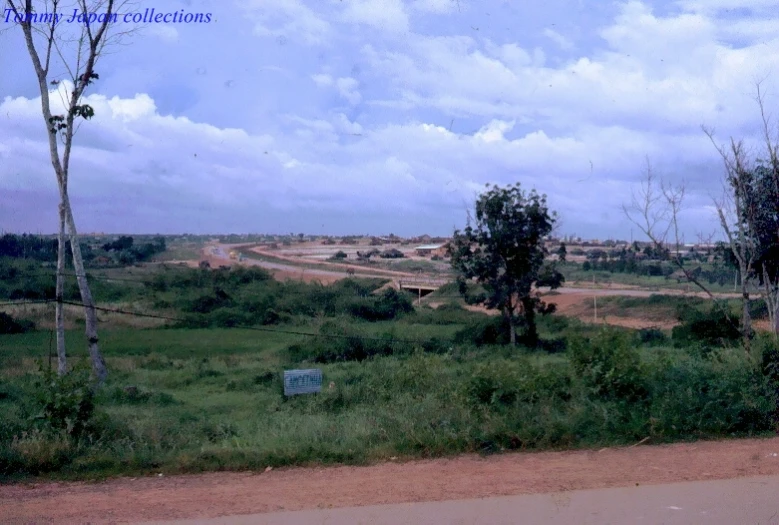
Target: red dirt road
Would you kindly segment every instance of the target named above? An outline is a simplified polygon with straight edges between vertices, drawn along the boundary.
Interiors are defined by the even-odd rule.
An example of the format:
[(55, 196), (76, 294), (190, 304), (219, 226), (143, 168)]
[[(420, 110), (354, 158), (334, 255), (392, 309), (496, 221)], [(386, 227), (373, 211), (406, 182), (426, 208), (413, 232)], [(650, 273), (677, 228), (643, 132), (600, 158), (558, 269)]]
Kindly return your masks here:
[(9, 524), (48, 523), (118, 523), (203, 518), (322, 508), (335, 508), (408, 502), (441, 501), (602, 488), (779, 474), (779, 438), (773, 438), (583, 451), (503, 454), (484, 458), (471, 455), (450, 459), (388, 463), (365, 467), (300, 468), (257, 473), (217, 473), (200, 475), (117, 479), (99, 483), (47, 483), (0, 486), (0, 522)]

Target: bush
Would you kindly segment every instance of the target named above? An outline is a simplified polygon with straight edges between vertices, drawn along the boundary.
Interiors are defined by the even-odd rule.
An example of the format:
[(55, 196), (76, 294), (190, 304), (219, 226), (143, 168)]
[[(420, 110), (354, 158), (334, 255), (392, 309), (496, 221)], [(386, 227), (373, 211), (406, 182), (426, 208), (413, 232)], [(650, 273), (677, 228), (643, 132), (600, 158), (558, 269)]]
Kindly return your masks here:
[(590, 340), (579, 337), (573, 338), (570, 344), (571, 350), (571, 363), (576, 373), (597, 397), (608, 399), (623, 399), (634, 401), (645, 397), (647, 393), (639, 354), (631, 343), (630, 337), (625, 332), (604, 328)]
[(379, 336), (366, 337), (356, 330), (339, 322), (329, 321), (324, 323), (320, 329), (320, 335), (305, 345), (298, 344), (289, 346), (287, 350), (290, 360), (294, 362), (311, 361), (318, 363), (329, 363), (351, 361), (360, 361), (377, 356), (403, 355), (412, 352), (409, 344), (402, 341), (397, 341), (395, 335), (390, 332), (386, 332)]
[(638, 339), (640, 344), (651, 346), (659, 346), (667, 343), (668, 338), (662, 330), (654, 327), (642, 329), (638, 330)]
[(444, 303), (435, 309), (428, 307), (424, 307), (416, 311), (414, 318), (414, 322), (421, 324), (440, 325), (467, 325), (474, 322), (477, 319), (482, 319), (488, 317), (486, 314), (479, 312), (474, 312), (467, 310), (457, 303)]
[(768, 317), (768, 309), (764, 300), (752, 300), (749, 304), (749, 308), (750, 316), (754, 319), (764, 319)]
[(543, 368), (531, 365), (526, 359), (496, 360), (477, 366), (472, 375), (466, 382), (464, 392), (466, 398), (475, 405), (485, 405), (495, 408), (519, 403), (532, 404), (544, 400), (558, 400), (567, 401), (571, 399), (572, 378), (566, 366), (550, 366)]
[(719, 349), (708, 359), (691, 356), (682, 359), (659, 372), (653, 382), (650, 409), (651, 433), (668, 437), (720, 435), (730, 433), (740, 433), (753, 434), (771, 429), (774, 424), (772, 416), (776, 413), (776, 393), (769, 388), (769, 379), (762, 374), (758, 368), (744, 361), (742, 349)]
[(510, 343), (510, 329), (509, 324), (504, 316), (492, 316), (472, 322), (467, 326), (456, 333), (454, 337), (454, 342), (458, 344), (472, 344), (478, 347), (486, 345), (504, 345)]
[(393, 288), (388, 288), (381, 293), (378, 297), (371, 297), (361, 298), (354, 301), (348, 306), (348, 313), (356, 317), (369, 321), (379, 321), (395, 319), (401, 315), (412, 312), (414, 308), (408, 293), (398, 291)]
[(35, 325), (33, 322), (26, 320), (18, 320), (7, 314), (0, 311), (0, 334), (17, 334), (29, 332), (35, 330)]
[(185, 309), (187, 312), (206, 314), (210, 313), (219, 308), (230, 304), (230, 297), (221, 289), (217, 288), (210, 295), (202, 295), (193, 300)]
[(406, 256), (399, 250), (394, 248), (390, 248), (382, 252), (382, 253), (378, 255), (382, 258), (389, 259), (403, 258)]
[(770, 336), (761, 335), (757, 340), (755, 346), (755, 350), (760, 355), (763, 373), (768, 380), (772, 388), (779, 393), (779, 344)]
[(719, 346), (737, 341), (742, 337), (736, 320), (725, 315), (726, 314), (713, 306), (709, 311), (685, 308), (679, 310), (678, 317), (682, 324), (673, 328), (672, 337), (676, 346), (684, 346), (694, 343), (703, 343), (709, 345)]
[(94, 394), (88, 369), (82, 368), (77, 368), (62, 376), (58, 376), (55, 371), (47, 368), (41, 362), (40, 367), (42, 375), (36, 385), (35, 398), (39, 411), (34, 417), (35, 421), (42, 424), (44, 430), (63, 431), (73, 438), (81, 437), (87, 429), (95, 412)]

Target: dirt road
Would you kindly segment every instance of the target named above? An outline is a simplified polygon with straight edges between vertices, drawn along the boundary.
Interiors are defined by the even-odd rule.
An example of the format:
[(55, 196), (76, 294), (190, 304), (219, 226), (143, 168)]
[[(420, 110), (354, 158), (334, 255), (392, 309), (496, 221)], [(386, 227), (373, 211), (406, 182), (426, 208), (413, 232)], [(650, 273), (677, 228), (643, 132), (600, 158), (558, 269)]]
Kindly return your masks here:
[(632, 525), (639, 523), (730, 525), (742, 523), (765, 525), (779, 525), (779, 502), (775, 499), (779, 489), (779, 476), (762, 477), (603, 489), (440, 502), (430, 502), (263, 514), (226, 518), (152, 522), (143, 525), (300, 525), (328, 524), (351, 525), (365, 524), (376, 525), (446, 525), (450, 524), (467, 525), (524, 525), (617, 524)]
[(502, 454), (485, 458), (472, 455), (448, 459), (388, 463), (364, 467), (301, 468), (252, 473), (216, 473), (200, 475), (110, 480), (102, 483), (46, 483), (0, 486), (1, 523), (122, 523), (184, 519), (203, 519), (264, 513), (434, 501), (441, 501), (636, 486), (691, 481), (779, 475), (779, 438), (773, 438), (583, 451)]
[[(289, 261), (289, 263), (265, 261), (253, 259), (244, 259), (243, 263), (252, 266), (258, 266), (271, 270), (285, 273), (289, 275), (308, 276), (316, 276), (332, 279), (341, 279), (346, 277), (348, 268), (355, 269), (359, 272), (357, 276), (382, 278), (409, 279), (419, 278), (418, 274), (388, 270), (356, 267), (352, 265), (310, 260), (302, 261), (298, 258), (279, 255), (257, 249), (252, 249), (256, 253), (273, 257), (279, 260)], [(584, 297), (601, 296), (617, 296), (648, 297), (655, 294), (672, 295), (682, 295), (705, 298), (709, 296), (702, 292), (687, 292), (675, 289), (647, 290), (628, 286), (621, 287), (613, 286), (596, 288), (581, 286), (573, 286), (563, 287), (555, 290), (557, 294), (573, 294)], [(228, 264), (232, 262), (229, 258), (229, 251), (243, 245), (239, 244), (208, 245), (204, 250), (204, 254), (208, 259), (215, 258), (222, 264)], [(736, 293), (719, 293), (713, 295), (723, 298), (737, 298), (741, 296)], [(303, 262), (308, 265), (316, 264), (322, 268), (302, 268), (298, 262)]]

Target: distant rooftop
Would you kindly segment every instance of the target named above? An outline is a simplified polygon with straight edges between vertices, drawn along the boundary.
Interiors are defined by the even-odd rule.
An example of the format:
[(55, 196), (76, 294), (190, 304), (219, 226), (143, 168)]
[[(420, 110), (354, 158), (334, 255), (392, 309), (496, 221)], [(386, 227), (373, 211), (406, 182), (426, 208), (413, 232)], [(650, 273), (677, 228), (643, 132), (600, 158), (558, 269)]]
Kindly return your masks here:
[(444, 246), (446, 244), (432, 244), (428, 245), (422, 245), (415, 248), (417, 250), (431, 250), (438, 249)]

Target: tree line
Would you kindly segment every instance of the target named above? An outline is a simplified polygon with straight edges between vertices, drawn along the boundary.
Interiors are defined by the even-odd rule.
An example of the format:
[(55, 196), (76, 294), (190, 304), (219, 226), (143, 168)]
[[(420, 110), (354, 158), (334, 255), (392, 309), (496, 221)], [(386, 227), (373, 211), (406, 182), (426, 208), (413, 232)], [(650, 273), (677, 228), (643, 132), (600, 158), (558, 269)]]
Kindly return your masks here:
[[(80, 242), (80, 248), (85, 266), (96, 266), (105, 265), (100, 258), (107, 259), (107, 264), (128, 265), (148, 261), (156, 255), (165, 251), (167, 247), (165, 238), (161, 236), (154, 237), (151, 242), (137, 243), (132, 236), (120, 236), (117, 240), (97, 245), (87, 242)], [(5, 234), (0, 237), (0, 258), (23, 259), (39, 261), (45, 263), (56, 263), (58, 256), (58, 239), (38, 235), (24, 234)], [(72, 249), (69, 243), (65, 248), (66, 260), (72, 260)]]

